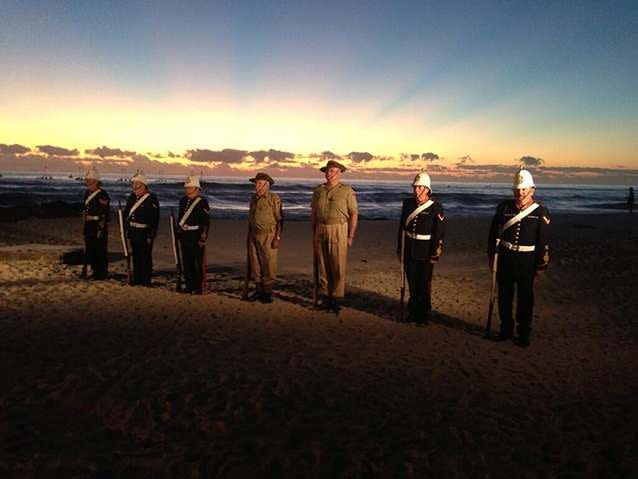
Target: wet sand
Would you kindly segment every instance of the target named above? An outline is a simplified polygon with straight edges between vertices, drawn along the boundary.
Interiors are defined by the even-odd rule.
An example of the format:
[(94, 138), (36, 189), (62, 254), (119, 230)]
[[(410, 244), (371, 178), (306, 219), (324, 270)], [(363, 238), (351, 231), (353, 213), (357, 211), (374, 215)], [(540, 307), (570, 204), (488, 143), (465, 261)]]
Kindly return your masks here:
[(4, 477), (492, 477), (635, 477), (638, 472), (638, 349), (636, 345), (638, 215), (620, 214), (606, 216), (556, 216), (553, 221), (553, 263), (536, 284), (536, 304), (531, 348), (522, 349), (513, 344), (482, 340), (490, 281), (485, 250), (489, 218), (450, 218), (444, 255), (435, 269), (432, 324), (422, 328), (398, 322), (400, 273), (395, 255), (396, 223), (363, 221), (349, 257), (345, 307), (339, 316), (311, 310), (311, 261), (309, 223), (286, 223), (280, 256), (280, 278), (272, 305), (240, 301), (244, 269), (245, 222), (214, 221), (207, 251), (208, 289), (203, 298), (177, 294), (165, 220), (155, 246), (155, 288), (127, 287), (115, 221), (109, 239), (111, 279), (99, 283), (78, 279), (80, 267), (59, 264), (59, 253), (81, 245), (78, 219), (34, 219), (0, 224), (0, 443), (0, 474)]

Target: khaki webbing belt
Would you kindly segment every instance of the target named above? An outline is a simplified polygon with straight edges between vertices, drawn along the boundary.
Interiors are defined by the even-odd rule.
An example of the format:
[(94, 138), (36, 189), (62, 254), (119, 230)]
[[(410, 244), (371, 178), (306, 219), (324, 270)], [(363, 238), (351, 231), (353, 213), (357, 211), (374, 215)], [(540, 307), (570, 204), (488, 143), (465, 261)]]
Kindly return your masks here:
[(335, 221), (333, 222), (319, 222), (320, 225), (338, 225), (345, 224), (348, 222), (346, 221)]
[(194, 231), (199, 229), (199, 226), (197, 225), (182, 225), (181, 228), (186, 231)]
[(84, 217), (86, 222), (92, 221), (96, 221), (100, 220), (100, 216), (88, 216), (88, 215)]

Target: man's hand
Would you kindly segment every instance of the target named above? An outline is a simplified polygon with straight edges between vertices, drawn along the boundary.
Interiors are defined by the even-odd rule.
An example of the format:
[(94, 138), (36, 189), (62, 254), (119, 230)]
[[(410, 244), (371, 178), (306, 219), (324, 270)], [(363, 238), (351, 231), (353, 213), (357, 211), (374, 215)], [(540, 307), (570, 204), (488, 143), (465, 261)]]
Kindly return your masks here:
[(271, 241), (271, 249), (278, 249), (280, 243), (280, 239), (276, 237)]
[(348, 246), (351, 247), (353, 242), (353, 240), (354, 238), (349, 236), (348, 239)]
[(206, 239), (199, 239), (198, 242), (199, 247), (202, 248), (206, 245)]

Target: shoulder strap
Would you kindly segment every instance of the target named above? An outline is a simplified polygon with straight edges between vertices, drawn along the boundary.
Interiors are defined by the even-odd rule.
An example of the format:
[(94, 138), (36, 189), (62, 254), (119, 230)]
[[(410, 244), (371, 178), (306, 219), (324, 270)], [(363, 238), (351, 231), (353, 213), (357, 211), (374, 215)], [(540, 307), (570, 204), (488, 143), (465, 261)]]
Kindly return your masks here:
[(520, 212), (509, 220), (500, 228), (499, 233), (499, 237), (506, 230), (516, 223), (519, 222), (535, 210), (540, 206), (538, 203), (534, 203), (524, 210)]
[(89, 195), (86, 199), (84, 203), (85, 203), (85, 206), (89, 204), (91, 200), (97, 196), (101, 191), (102, 190), (98, 188), (98, 189)]
[(150, 193), (145, 193), (132, 207), (128, 214), (127, 219), (131, 217), (135, 210), (139, 208), (144, 201), (150, 196)]
[(199, 195), (193, 202), (187, 210), (182, 218), (179, 222), (179, 226), (182, 227), (186, 222), (192, 213), (196, 205), (201, 201), (201, 197)]
[(423, 211), (428, 208), (434, 203), (433, 200), (428, 200), (423, 204), (419, 206), (407, 216), (404, 226), (407, 227), (410, 222), (419, 214)]

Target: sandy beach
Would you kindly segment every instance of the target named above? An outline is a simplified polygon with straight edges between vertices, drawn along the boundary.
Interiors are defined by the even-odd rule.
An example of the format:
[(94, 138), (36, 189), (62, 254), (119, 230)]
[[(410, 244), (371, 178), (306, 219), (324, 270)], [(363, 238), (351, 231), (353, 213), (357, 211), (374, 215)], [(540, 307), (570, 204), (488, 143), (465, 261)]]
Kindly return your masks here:
[(108, 281), (92, 282), (79, 279), (80, 267), (60, 264), (60, 253), (81, 245), (79, 218), (31, 219), (0, 224), (0, 466), (2, 477), (301, 477), (305, 478), (430, 477), (465, 478), (636, 477), (638, 470), (638, 349), (636, 275), (638, 268), (638, 214), (556, 216), (553, 220), (553, 260), (548, 272), (537, 280), (532, 345), (528, 348), (483, 340), (489, 289), (486, 248), (489, 218), (449, 218), (444, 256), (435, 268), (433, 291), (434, 322), (424, 328), (398, 322), (400, 273), (395, 253), (396, 222), (363, 220), (349, 257), (345, 307), (339, 316), (312, 310), (310, 230), (308, 222), (286, 222), (280, 255), (280, 276), (271, 305), (240, 301), (245, 262), (245, 221), (213, 221), (207, 252), (207, 292), (202, 298), (177, 294), (166, 218), (155, 245), (155, 288), (127, 287), (116, 222), (112, 222), (108, 247), (113, 257)]

